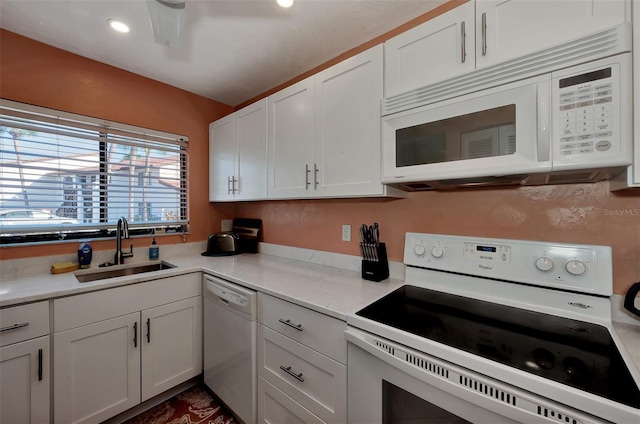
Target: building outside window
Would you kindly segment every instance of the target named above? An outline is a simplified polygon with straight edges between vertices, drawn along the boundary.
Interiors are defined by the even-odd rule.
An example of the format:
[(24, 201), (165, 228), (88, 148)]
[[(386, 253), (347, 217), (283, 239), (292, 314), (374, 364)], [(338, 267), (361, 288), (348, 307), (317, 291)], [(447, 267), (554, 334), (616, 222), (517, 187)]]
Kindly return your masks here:
[(187, 176), (188, 142), (186, 137), (23, 104), (2, 99), (0, 103), (0, 244), (9, 244), (67, 239), (111, 237), (118, 219), (124, 216), (130, 221), (130, 233), (147, 234), (159, 228), (169, 232), (186, 232), (188, 223)]

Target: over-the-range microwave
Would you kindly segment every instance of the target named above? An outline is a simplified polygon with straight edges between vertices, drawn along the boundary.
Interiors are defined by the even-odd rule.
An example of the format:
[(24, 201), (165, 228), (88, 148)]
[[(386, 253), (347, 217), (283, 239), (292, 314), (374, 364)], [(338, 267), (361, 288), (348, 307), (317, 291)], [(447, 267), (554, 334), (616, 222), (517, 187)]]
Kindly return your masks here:
[(632, 86), (631, 53), (624, 53), (463, 95), (382, 117), (383, 165), (383, 182), (410, 191), (419, 190), (510, 184), (531, 185), (602, 181), (624, 170), (632, 163)]

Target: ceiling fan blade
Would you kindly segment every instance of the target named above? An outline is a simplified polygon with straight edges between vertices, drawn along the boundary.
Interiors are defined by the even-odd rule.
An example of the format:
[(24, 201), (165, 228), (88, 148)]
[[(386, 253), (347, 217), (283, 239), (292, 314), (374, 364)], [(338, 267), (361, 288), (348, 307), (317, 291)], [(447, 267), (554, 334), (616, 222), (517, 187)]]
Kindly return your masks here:
[(159, 44), (168, 45), (172, 47), (180, 47), (182, 42), (181, 37), (184, 24), (185, 0), (147, 0), (147, 4), (155, 41)]

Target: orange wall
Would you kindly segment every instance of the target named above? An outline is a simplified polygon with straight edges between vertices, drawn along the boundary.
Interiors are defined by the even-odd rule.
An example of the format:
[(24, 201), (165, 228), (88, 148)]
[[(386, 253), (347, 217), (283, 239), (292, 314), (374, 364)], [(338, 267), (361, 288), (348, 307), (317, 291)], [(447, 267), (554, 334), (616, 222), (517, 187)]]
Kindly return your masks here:
[[(219, 228), (221, 217), (233, 216), (232, 211), (218, 210), (208, 202), (208, 123), (232, 112), (231, 107), (174, 87), (49, 46), (4, 30), (0, 30), (0, 97), (31, 104), (189, 136), (189, 187), (191, 222), (190, 232), (185, 241), (204, 241), (213, 228)], [(0, 258), (6, 259), (76, 252), (77, 243), (61, 243), (42, 247), (13, 247), (0, 249)], [(93, 244), (95, 250), (114, 249), (113, 241), (101, 241)], [(182, 236), (158, 237), (159, 244), (182, 242)], [(135, 247), (149, 245), (150, 239), (131, 239)]]
[[(264, 242), (355, 255), (359, 255), (357, 228), (363, 223), (370, 225), (374, 222), (379, 222), (381, 240), (386, 243), (390, 260), (402, 262), (405, 232), (417, 232), (572, 243), (605, 245), (612, 246), (614, 259), (614, 292), (623, 294), (633, 282), (640, 281), (640, 190), (609, 193), (607, 182), (588, 184), (501, 188), (411, 193), (407, 199), (345, 199), (294, 201), (278, 201), (243, 203), (236, 207), (237, 216), (263, 219)], [(352, 242), (341, 242), (341, 224), (350, 224), (352, 228)]]

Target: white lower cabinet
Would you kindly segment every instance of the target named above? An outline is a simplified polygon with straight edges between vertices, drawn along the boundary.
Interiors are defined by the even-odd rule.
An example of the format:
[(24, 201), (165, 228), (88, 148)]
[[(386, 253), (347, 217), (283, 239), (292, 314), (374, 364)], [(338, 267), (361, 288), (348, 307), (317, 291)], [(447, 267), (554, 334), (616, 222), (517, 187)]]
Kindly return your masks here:
[(54, 417), (56, 423), (92, 423), (104, 421), (202, 372), (202, 306), (200, 277), (199, 272), (54, 300)]
[(323, 423), (345, 423), (347, 417), (346, 388), (347, 380), (345, 328), (347, 323), (259, 292), (258, 301), (258, 373), (259, 377), (258, 394), (258, 422), (263, 423)]
[(140, 349), (138, 333), (139, 312), (72, 329), (54, 334), (55, 370), (54, 375), (55, 423), (101, 422), (140, 403)]
[(145, 401), (198, 374), (202, 371), (202, 297), (195, 297), (142, 311), (142, 401)]
[(258, 422), (262, 423), (277, 424), (297, 424), (301, 423), (314, 424), (324, 424), (325, 422), (320, 419), (291, 398), (261, 377), (258, 377), (258, 391), (259, 395), (258, 404)]
[(50, 365), (49, 342), (49, 302), (39, 302), (32, 304), (19, 306), (0, 310), (0, 364), (0, 423), (23, 424), (32, 423), (36, 424), (50, 422)]

